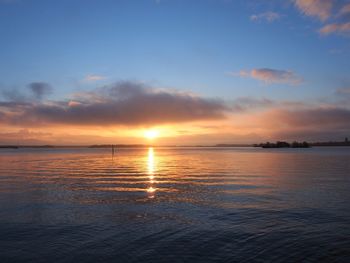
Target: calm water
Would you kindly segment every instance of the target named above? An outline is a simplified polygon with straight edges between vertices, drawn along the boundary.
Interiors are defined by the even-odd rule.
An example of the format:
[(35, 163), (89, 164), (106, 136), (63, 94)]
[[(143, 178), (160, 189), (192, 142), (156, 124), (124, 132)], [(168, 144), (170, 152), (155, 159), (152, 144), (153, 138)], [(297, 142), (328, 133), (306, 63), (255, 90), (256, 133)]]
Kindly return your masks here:
[(0, 262), (350, 262), (350, 148), (327, 148), (305, 149), (271, 149), (239, 148), (225, 149), (203, 148), (165, 149), (119, 149), (112, 160), (110, 149), (38, 149), (0, 150)]

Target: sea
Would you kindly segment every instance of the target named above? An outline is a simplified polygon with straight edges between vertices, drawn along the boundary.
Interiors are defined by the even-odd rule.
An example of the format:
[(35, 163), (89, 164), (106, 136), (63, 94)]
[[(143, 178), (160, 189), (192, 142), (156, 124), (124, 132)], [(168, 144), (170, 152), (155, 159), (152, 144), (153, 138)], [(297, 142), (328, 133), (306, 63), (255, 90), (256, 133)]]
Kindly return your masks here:
[(266, 149), (250, 147), (148, 147), (142, 148), (117, 148), (114, 153), (109, 148), (34, 148), (0, 149), (0, 262), (152, 262), (350, 262), (350, 147), (316, 147), (301, 149)]

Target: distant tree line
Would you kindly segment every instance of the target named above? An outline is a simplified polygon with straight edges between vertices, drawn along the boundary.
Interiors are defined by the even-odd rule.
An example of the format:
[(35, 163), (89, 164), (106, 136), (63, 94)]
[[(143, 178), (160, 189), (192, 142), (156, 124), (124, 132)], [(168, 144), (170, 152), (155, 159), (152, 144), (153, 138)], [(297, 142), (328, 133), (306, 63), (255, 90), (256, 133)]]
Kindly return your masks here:
[(18, 146), (12, 145), (0, 145), (0, 150), (1, 148), (8, 149), (18, 149)]
[(320, 142), (316, 142), (312, 143), (312, 146), (350, 146), (350, 142), (348, 138), (346, 137), (344, 141), (336, 141)]
[(303, 142), (299, 142), (295, 141), (291, 143), (290, 143), (283, 141), (277, 141), (276, 143), (266, 142), (267, 143), (254, 144), (254, 147), (271, 148), (309, 148), (310, 146), (310, 144), (309, 143), (305, 141)]
[(254, 147), (271, 148), (308, 148), (312, 146), (350, 146), (350, 142), (348, 138), (347, 137), (342, 141), (335, 141), (321, 142), (317, 142), (309, 143), (305, 141), (303, 142), (299, 142), (295, 141), (291, 143), (290, 143), (283, 141), (278, 141), (274, 143), (269, 142), (257, 144), (254, 144)]

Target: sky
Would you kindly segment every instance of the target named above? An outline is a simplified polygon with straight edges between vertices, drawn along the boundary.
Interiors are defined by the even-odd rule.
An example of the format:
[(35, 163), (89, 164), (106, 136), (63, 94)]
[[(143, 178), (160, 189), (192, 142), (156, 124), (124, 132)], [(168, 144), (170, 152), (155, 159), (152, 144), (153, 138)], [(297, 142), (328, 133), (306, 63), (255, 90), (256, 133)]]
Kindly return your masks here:
[(0, 144), (46, 144), (71, 145), (149, 143), (150, 139), (143, 136), (151, 131), (159, 136), (151, 141), (154, 145), (187, 145), (229, 143), (253, 143), (278, 140), (300, 140), (315, 141), (342, 140), (350, 134), (350, 0), (124, 0), (0, 0)]

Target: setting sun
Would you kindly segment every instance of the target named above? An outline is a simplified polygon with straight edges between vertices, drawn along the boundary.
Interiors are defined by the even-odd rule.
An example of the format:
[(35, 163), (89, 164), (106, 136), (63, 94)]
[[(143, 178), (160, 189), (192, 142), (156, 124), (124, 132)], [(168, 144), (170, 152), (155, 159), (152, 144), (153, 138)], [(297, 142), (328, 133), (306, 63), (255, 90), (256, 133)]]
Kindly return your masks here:
[(152, 140), (158, 137), (159, 135), (159, 131), (157, 130), (152, 130), (154, 129), (145, 131), (144, 136), (146, 138), (150, 140)]

